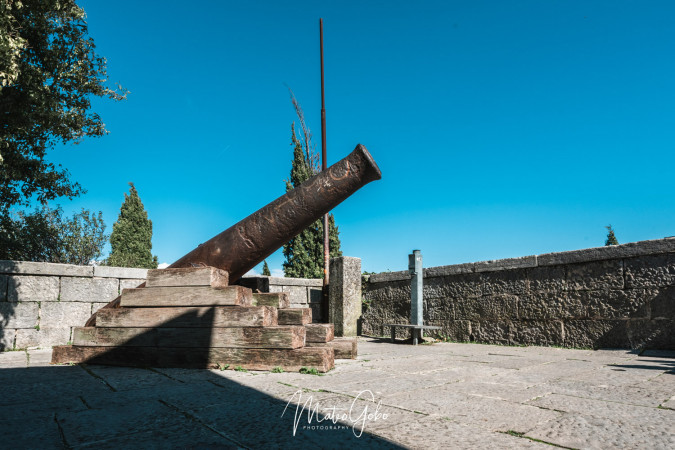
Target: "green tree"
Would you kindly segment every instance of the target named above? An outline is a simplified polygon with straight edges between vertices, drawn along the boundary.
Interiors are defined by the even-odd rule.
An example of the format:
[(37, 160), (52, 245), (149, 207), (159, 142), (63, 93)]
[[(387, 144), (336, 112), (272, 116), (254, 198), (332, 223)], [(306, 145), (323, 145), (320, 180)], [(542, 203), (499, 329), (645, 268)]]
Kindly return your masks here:
[(129, 182), (130, 188), (129, 194), (125, 194), (125, 199), (122, 205), (118, 219), (113, 225), (113, 230), (110, 238), (111, 252), (106, 264), (111, 266), (145, 268), (153, 269), (157, 268), (158, 262), (157, 257), (152, 255), (152, 223), (149, 219), (134, 184)]
[(7, 216), (12, 205), (28, 206), (33, 198), (43, 204), (58, 197), (74, 198), (85, 191), (79, 184), (71, 181), (67, 170), (46, 160), (46, 152), (59, 144), (78, 141), (89, 136), (101, 136), (107, 133), (99, 115), (91, 111), (91, 98), (95, 96), (119, 100), (125, 98), (126, 93), (119, 85), (115, 90), (107, 87), (106, 60), (96, 53), (93, 39), (89, 37), (84, 11), (72, 0), (0, 0), (0, 213)]
[(105, 232), (106, 227), (102, 217), (102, 213), (95, 214), (85, 209), (69, 218), (64, 218), (61, 207), (54, 209), (44, 206), (28, 214), (21, 212), (11, 215), (7, 214), (0, 216), (0, 259), (7, 260), (13, 260), (47, 262), (86, 265), (100, 257), (108, 236)]
[(608, 231), (607, 236), (605, 243), (605, 247), (606, 246), (618, 245), (619, 243), (616, 237), (615, 236), (614, 231), (611, 225), (611, 224), (605, 227)]
[(271, 273), (268, 265), (265, 259), (263, 266), (262, 273), (263, 276), (271, 276)]
[[(323, 220), (317, 220), (307, 228), (283, 246), (283, 252), (285, 259), (283, 266), (285, 276), (289, 277), (310, 278), (323, 278), (324, 261), (323, 250)], [(293, 159), (290, 174), (290, 179), (286, 181), (286, 190), (289, 191), (310, 178), (318, 171), (311, 152), (311, 144), (305, 139), (305, 149), (296, 134), (294, 124), (292, 124), (292, 135)], [(332, 214), (329, 214), (329, 248), (331, 257), (341, 256), (339, 232)], [(303, 130), (307, 128), (303, 125)]]

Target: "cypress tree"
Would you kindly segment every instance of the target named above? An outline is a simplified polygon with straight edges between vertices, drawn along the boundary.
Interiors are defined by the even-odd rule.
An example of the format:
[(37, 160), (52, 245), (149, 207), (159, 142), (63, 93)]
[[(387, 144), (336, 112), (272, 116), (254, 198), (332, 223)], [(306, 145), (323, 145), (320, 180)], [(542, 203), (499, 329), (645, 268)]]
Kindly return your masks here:
[(125, 197), (118, 219), (113, 225), (113, 230), (110, 237), (111, 251), (107, 264), (113, 266), (157, 269), (157, 257), (151, 255), (152, 223), (149, 219), (134, 184), (129, 182), (130, 190), (128, 196), (125, 192)]
[[(285, 277), (308, 278), (323, 278), (324, 261), (323, 252), (323, 219), (316, 221), (282, 247), (285, 260), (283, 266)], [(286, 181), (286, 190), (289, 191), (315, 175), (308, 157), (309, 152), (304, 152), (302, 144), (297, 137), (293, 123), (292, 126), (292, 135), (293, 159), (290, 174), (290, 179)], [(330, 257), (343, 256), (340, 248), (339, 233), (333, 214), (329, 214), (329, 243)]]
[(607, 237), (606, 239), (605, 246), (607, 246), (618, 245), (619, 243), (616, 237), (615, 236), (614, 231), (611, 225), (611, 224), (605, 227), (608, 231)]
[(265, 276), (271, 276), (271, 273), (268, 265), (265, 259), (262, 271), (262, 275)]

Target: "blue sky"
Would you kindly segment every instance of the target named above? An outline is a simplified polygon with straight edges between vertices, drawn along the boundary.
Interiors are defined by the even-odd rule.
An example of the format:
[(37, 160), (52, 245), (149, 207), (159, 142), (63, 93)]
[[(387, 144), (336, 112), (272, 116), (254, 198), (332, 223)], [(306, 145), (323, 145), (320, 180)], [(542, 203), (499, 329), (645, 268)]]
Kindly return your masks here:
[[(49, 158), (62, 164), (89, 193), (63, 205), (67, 212), (85, 208), (102, 211), (111, 229), (130, 181), (135, 183), (154, 225), (153, 250), (161, 262), (173, 262), (188, 251), (284, 193), (291, 162), (290, 125), (296, 119), (286, 86), (294, 90), (320, 148), (320, 104), (318, 18), (324, 18), (328, 164), (335, 163), (362, 142), (380, 165), (384, 178), (363, 188), (334, 210), (345, 255), (361, 257), (364, 271), (405, 270), (409, 251), (421, 248), (426, 267), (601, 246), (611, 222), (621, 243), (675, 235), (675, 193), (671, 174), (675, 163), (675, 26), (674, 1), (371, 1), (367, 2), (285, 1), (81, 1), (99, 53), (107, 58), (109, 78), (131, 91), (126, 102), (94, 101), (111, 134), (53, 151)], [(273, 270), (280, 270), (284, 257), (279, 250), (267, 260)]]

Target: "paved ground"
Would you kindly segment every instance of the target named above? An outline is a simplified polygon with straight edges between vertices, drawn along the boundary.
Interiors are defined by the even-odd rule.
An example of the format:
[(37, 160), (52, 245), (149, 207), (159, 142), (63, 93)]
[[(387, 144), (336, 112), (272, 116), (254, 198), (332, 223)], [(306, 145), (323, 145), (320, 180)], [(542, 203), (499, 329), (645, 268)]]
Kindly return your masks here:
[(308, 374), (167, 369), (138, 369), (95, 366), (49, 366), (50, 350), (0, 353), (0, 448), (466, 448), (551, 448), (547, 443), (570, 448), (675, 448), (675, 352), (645, 352), (641, 355), (625, 350), (593, 351), (535, 347), (506, 347), (470, 344), (396, 345), (373, 339), (361, 339), (358, 360), (338, 360), (335, 370), (322, 377)]

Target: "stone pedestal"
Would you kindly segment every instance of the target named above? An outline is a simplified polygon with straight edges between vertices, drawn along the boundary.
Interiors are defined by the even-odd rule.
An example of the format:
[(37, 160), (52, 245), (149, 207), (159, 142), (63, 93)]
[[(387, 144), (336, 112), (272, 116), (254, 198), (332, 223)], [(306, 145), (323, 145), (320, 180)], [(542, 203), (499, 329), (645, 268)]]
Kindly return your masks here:
[(361, 287), (361, 258), (343, 256), (336, 258), (331, 258), (330, 263), (329, 308), (329, 323), (334, 324), (335, 337), (357, 336), (357, 321), (361, 316), (362, 310)]

